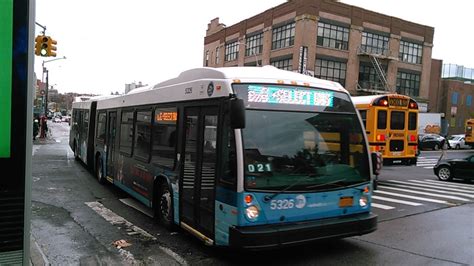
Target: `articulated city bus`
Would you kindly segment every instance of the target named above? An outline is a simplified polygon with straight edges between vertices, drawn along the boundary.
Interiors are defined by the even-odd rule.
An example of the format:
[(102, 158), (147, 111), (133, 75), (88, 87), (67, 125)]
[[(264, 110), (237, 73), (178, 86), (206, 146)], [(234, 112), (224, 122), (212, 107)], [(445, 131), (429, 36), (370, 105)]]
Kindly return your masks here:
[(466, 145), (470, 145), (473, 149), (474, 147), (474, 118), (470, 118), (472, 119), (468, 119), (465, 124), (465, 143)]
[(97, 96), (85, 101), (72, 102), (72, 116), (70, 122), (70, 126), (69, 145), (74, 153), (74, 157), (82, 162), (89, 167), (94, 167), (94, 160), (93, 156), (94, 152), (94, 140), (96, 112), (96, 107), (98, 99), (104, 99), (108, 97), (101, 96)]
[(418, 119), (418, 105), (416, 101), (408, 96), (396, 94), (379, 95), (361, 96), (351, 97), (362, 118), (365, 128), (371, 151), (376, 151), (381, 153), (384, 161), (389, 163), (394, 162), (403, 162), (407, 164), (416, 164), (417, 159), (418, 139), (417, 121)]
[(377, 216), (371, 212), (371, 197), (377, 157), (370, 153), (360, 118), (347, 91), (340, 84), (266, 66), (261, 67), (201, 68), (185, 71), (176, 78), (149, 87), (136, 89), (125, 95), (96, 101), (94, 136), (85, 136), (94, 144), (92, 153), (95, 175), (100, 182), (111, 182), (153, 210), (157, 219), (167, 227), (182, 227), (209, 245), (254, 249), (275, 247), (301, 243), (319, 239), (348, 237), (370, 233), (377, 228)]

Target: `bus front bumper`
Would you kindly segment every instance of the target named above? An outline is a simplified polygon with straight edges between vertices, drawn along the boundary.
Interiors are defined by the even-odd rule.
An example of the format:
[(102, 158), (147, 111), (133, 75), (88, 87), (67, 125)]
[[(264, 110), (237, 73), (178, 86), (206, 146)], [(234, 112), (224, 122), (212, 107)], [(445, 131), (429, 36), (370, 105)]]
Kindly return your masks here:
[(233, 247), (247, 249), (258, 249), (275, 248), (301, 244), (312, 241), (334, 238), (342, 238), (370, 233), (377, 229), (377, 215), (370, 213), (365, 213), (348, 216), (301, 222), (288, 224), (262, 225), (256, 226), (236, 227), (230, 228), (230, 245)]

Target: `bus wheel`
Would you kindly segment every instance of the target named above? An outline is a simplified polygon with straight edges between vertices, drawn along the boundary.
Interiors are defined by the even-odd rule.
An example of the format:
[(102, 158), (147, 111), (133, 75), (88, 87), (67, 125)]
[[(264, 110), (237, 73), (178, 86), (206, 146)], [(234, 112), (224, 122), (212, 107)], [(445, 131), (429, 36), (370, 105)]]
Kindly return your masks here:
[(165, 226), (166, 228), (171, 229), (173, 228), (173, 213), (172, 194), (167, 183), (163, 182), (160, 187), (158, 196), (157, 201), (158, 204), (155, 208), (155, 215), (161, 224)]
[(96, 168), (95, 175), (99, 183), (104, 184), (105, 182), (105, 177), (104, 179), (102, 168), (103, 170), (102, 162), (101, 158), (98, 156), (96, 160)]
[(78, 151), (77, 147), (77, 143), (75, 141), (74, 143), (74, 156), (75, 160), (79, 160)]

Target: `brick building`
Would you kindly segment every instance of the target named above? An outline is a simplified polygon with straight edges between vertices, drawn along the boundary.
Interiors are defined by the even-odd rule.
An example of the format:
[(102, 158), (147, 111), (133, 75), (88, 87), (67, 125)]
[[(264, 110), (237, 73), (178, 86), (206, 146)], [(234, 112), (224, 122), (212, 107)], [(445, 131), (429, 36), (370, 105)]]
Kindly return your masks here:
[(428, 112), (443, 113), (445, 116), (442, 127), (447, 128), (447, 135), (459, 134), (463, 134), (466, 120), (470, 118), (474, 118), (474, 69), (452, 64), (445, 64), (440, 60), (432, 59), (431, 81), (429, 99)]
[(209, 23), (204, 43), (203, 65), (212, 67), (266, 65), (270, 64), (282, 69), (313, 75), (320, 78), (338, 81), (354, 95), (381, 93), (390, 91), (412, 96), (422, 103), (428, 101), (434, 28), (407, 21), (338, 2), (326, 0), (291, 0), (231, 26), (227, 27), (216, 18)]

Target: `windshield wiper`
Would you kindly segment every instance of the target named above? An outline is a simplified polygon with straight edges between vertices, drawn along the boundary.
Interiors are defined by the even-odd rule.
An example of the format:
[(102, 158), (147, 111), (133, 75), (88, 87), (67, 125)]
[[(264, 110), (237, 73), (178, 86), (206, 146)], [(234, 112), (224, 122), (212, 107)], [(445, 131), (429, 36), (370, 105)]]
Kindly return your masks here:
[(273, 194), (264, 196), (263, 200), (265, 201), (263, 202), (268, 202), (276, 196), (290, 189), (304, 181), (311, 179), (311, 178), (320, 177), (321, 175), (310, 174), (297, 180), (297, 181), (293, 183), (281, 190)]

